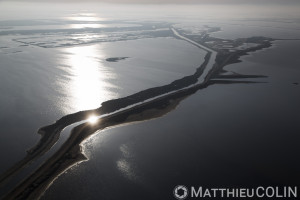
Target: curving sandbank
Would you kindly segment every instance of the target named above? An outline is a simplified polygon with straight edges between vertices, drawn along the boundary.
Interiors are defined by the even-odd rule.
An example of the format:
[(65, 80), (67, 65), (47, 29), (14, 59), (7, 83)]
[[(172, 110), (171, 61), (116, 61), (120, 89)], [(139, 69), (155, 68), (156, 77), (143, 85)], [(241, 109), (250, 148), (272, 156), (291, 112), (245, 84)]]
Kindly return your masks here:
[[(213, 78), (223, 79), (240, 78), (257, 78), (265, 76), (233, 74), (235, 75), (222, 75), (223, 67), (237, 58), (237, 54), (232, 54), (227, 57), (223, 57), (220, 63), (217, 59), (220, 54), (218, 54), (212, 59), (212, 53), (208, 52), (203, 63), (196, 71), (193, 75), (187, 76), (177, 80), (167, 85), (148, 89), (126, 97), (105, 102), (98, 109), (78, 112), (61, 118), (53, 124), (39, 129), (38, 133), (42, 135), (38, 144), (29, 150), (27, 156), (22, 160), (17, 163), (4, 174), (0, 178), (1, 184), (31, 162), (41, 156), (53, 146), (59, 138), (60, 132), (66, 127), (77, 122), (86, 120), (88, 116), (92, 114), (100, 116), (111, 114), (102, 118), (98, 124), (92, 126), (87, 123), (78, 126), (73, 129), (69, 138), (55, 154), (44, 163), (41, 167), (6, 196), (5, 199), (12, 199), (10, 198), (22, 199), (31, 197), (38, 198), (43, 192), (56, 177), (71, 166), (87, 158), (81, 153), (80, 144), (85, 138), (99, 130), (121, 124), (137, 121), (148, 120), (154, 118), (159, 117), (175, 108), (178, 103), (184, 98), (191, 94), (212, 84), (219, 83), (225, 84), (228, 83), (254, 83), (249, 81), (210, 80)], [(204, 71), (211, 60), (213, 60), (213, 64), (204, 77), (202, 76)], [(261, 45), (260, 48), (252, 49), (251, 51), (260, 50), (269, 46)], [(203, 81), (199, 83), (199, 77), (202, 77)]]

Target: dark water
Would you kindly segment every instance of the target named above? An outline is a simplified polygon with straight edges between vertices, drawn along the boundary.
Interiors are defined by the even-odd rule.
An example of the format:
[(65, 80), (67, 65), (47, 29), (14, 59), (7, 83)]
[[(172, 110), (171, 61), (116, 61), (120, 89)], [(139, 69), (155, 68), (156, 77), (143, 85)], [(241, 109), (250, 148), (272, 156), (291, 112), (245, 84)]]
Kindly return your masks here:
[(86, 153), (91, 160), (75, 166), (61, 177), (51, 186), (42, 199), (135, 199), (173, 199), (172, 192), (175, 186), (181, 184), (188, 186), (199, 186), (215, 188), (220, 187), (245, 187), (289, 185), (298, 185), (300, 178), (298, 170), (300, 166), (298, 159), (300, 132), (300, 86), (292, 83), (300, 81), (300, 60), (296, 57), (299, 47), (299, 42), (283, 41), (275, 43), (274, 48), (255, 53), (244, 58), (242, 63), (230, 65), (225, 69), (246, 74), (262, 74), (270, 77), (258, 80), (267, 83), (220, 85), (212, 85), (183, 100), (176, 110), (161, 118), (131, 125), (114, 128), (100, 132), (91, 138), (84, 144)]

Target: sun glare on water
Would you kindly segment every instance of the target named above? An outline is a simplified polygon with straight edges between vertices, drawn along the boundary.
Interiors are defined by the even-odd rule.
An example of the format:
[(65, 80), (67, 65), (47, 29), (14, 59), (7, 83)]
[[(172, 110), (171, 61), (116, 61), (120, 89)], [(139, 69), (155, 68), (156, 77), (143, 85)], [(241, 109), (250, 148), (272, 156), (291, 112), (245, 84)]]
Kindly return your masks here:
[(88, 118), (88, 122), (92, 124), (95, 124), (98, 120), (99, 119), (95, 116), (92, 116)]

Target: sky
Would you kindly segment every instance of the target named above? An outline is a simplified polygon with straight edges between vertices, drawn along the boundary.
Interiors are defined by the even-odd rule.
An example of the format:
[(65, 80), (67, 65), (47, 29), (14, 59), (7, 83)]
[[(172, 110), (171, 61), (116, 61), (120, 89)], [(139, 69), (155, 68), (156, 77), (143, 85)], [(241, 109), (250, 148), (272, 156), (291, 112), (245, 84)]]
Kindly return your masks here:
[[(106, 12), (110, 15), (117, 15), (121, 13), (126, 13), (126, 16), (137, 14), (136, 15), (160, 16), (175, 15), (181, 14), (182, 16), (201, 13), (205, 13), (210, 16), (223, 16), (225, 17), (234, 15), (238, 16), (242, 16), (246, 15), (250, 17), (265, 16), (291, 18), (289, 17), (300, 18), (300, 0), (0, 0), (0, 20), (8, 19), (17, 19), (32, 18), (36, 17), (40, 18), (43, 16), (48, 17), (56, 17), (57, 13), (61, 13), (72, 12), (80, 10), (86, 10), (105, 13)], [(196, 3), (200, 5), (190, 6), (190, 4)], [(97, 3), (106, 3), (103, 7), (102, 5)], [(142, 4), (135, 6), (132, 4)], [(173, 5), (168, 5), (172, 3)]]
[[(280, 4), (284, 5), (293, 4), (299, 4), (300, 6), (300, 0), (84, 0), (86, 1), (80, 0), (23, 0), (20, 2), (48, 2), (50, 3), (54, 1), (65, 2), (71, 2), (69, 3), (78, 2), (88, 2), (111, 3), (136, 3), (140, 4), (147, 3), (155, 4), (159, 3), (159, 4), (163, 3), (172, 4), (188, 4), (192, 3), (192, 4), (196, 3), (215, 4)], [(9, 1), (7, 0), (0, 0), (1, 1)], [(19, 0), (14, 0), (17, 1), (21, 1)]]

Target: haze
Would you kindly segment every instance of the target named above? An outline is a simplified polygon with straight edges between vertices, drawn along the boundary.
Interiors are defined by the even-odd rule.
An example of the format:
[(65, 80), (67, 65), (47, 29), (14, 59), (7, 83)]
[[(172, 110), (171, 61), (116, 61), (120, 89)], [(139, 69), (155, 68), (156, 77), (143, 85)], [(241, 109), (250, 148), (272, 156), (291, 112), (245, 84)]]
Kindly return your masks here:
[[(88, 0), (83, 2), (89, 2), (108, 3), (127, 3), (144, 4), (142, 3), (159, 4), (165, 3), (170, 4), (280, 4), (284, 5), (295, 4), (300, 4), (299, 0)], [(81, 0), (29, 0), (25, 0), (23, 1), (17, 0), (14, 1), (27, 2), (48, 2), (50, 3), (54, 1), (65, 2), (82, 2)], [(8, 1), (6, 0), (0, 0), (1, 1)]]

